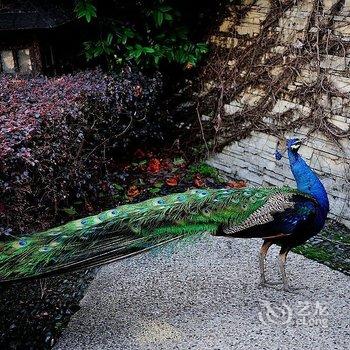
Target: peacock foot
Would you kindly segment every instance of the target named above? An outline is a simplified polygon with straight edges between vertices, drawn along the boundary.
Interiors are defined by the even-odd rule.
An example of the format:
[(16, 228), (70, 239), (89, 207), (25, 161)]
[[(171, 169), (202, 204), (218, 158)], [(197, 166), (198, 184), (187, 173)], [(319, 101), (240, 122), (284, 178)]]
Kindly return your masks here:
[(282, 284), (282, 282), (277, 282), (276, 280), (276, 282), (260, 281), (259, 286), (259, 287), (264, 288), (274, 288), (274, 286)]
[(292, 293), (296, 294), (294, 293), (297, 293), (298, 288), (292, 288), (289, 286), (285, 287), (285, 286), (281, 289), (285, 292)]
[(284, 284), (282, 290), (290, 293), (296, 293), (300, 290), (304, 288), (301, 287), (291, 287), (289, 284), (287, 285)]
[(277, 285), (281, 285), (284, 283), (281, 281), (270, 281), (265, 283), (268, 285), (274, 286)]
[[(296, 287), (292, 287), (288, 284), (284, 284), (283, 281), (268, 281), (264, 280), (266, 281), (260, 281), (259, 286), (261, 288), (271, 288), (277, 290), (282, 290), (286, 292), (292, 293), (296, 293), (300, 288)], [(282, 288), (278, 288), (276, 287), (281, 285), (283, 285), (283, 287)]]

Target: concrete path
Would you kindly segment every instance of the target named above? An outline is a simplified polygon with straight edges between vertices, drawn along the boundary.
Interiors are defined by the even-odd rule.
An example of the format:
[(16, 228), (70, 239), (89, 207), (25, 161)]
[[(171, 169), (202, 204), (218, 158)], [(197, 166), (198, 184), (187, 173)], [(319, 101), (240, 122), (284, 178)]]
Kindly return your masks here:
[[(81, 302), (81, 308), (73, 317), (54, 350), (132, 350), (152, 350), (191, 349), (195, 350), (258, 349), (278, 350), (293, 349), (350, 350), (350, 277), (296, 254), (290, 254), (287, 269), (292, 285), (300, 287), (294, 294), (274, 289), (258, 288), (258, 272), (257, 257), (260, 241), (204, 237), (193, 244), (176, 243), (155, 252), (151, 252), (103, 267), (98, 273)], [(277, 277), (272, 270), (276, 269), (277, 248), (271, 250), (269, 265), (270, 276)]]

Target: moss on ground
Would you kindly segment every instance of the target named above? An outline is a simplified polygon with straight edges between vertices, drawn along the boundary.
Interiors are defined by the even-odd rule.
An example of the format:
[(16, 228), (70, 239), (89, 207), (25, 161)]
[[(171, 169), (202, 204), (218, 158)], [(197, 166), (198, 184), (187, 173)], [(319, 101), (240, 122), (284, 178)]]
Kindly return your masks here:
[[(335, 243), (340, 243), (349, 244), (350, 246), (350, 235), (348, 234), (344, 235), (343, 233), (331, 233), (332, 238)], [(322, 233), (322, 238), (328, 239), (330, 238), (326, 236), (329, 236), (327, 231)]]
[(350, 230), (343, 225), (331, 220), (327, 222), (325, 227), (320, 234), (313, 238), (303, 245), (292, 249), (296, 253), (301, 254), (313, 260), (323, 263), (332, 268), (344, 272), (342, 273), (350, 274)]
[(186, 178), (191, 178), (197, 174), (201, 175), (202, 176), (212, 178), (215, 182), (220, 183), (226, 182), (220, 175), (218, 170), (204, 162), (202, 162), (197, 164), (189, 166), (188, 171), (186, 175)]
[(331, 262), (333, 257), (333, 254), (329, 251), (323, 248), (314, 246), (310, 244), (305, 244), (302, 246), (300, 246), (293, 249), (294, 252), (305, 256), (308, 258), (321, 262)]

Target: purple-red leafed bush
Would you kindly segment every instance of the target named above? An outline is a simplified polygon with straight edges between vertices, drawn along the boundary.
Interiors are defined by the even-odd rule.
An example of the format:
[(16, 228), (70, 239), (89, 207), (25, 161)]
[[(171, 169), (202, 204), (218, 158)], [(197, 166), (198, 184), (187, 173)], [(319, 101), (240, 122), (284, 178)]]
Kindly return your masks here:
[(87, 205), (111, 194), (108, 170), (111, 163), (133, 143), (162, 136), (156, 120), (152, 120), (152, 115), (148, 118), (156, 104), (156, 98), (161, 88), (161, 79), (158, 75), (151, 77), (146, 77), (140, 73), (127, 68), (120, 76), (114, 77), (105, 74), (99, 70), (78, 73), (57, 78), (40, 78), (25, 79), (6, 76), (0, 78), (0, 233), (15, 234), (42, 229), (55, 223), (62, 213), (61, 209), (77, 202)]

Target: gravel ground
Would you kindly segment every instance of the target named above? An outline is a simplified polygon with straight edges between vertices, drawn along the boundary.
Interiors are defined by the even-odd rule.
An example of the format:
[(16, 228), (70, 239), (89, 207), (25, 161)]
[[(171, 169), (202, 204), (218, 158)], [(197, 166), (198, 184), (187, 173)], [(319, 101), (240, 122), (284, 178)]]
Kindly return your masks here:
[[(261, 241), (210, 237), (204, 237), (191, 244), (182, 242), (101, 268), (81, 302), (81, 308), (73, 317), (54, 349), (59, 350), (120, 349), (124, 350), (165, 349), (250, 349), (322, 349), (329, 350), (348, 349), (350, 340), (349, 292), (350, 282), (349, 276), (333, 270), (326, 266), (293, 253), (289, 257), (287, 271), (293, 287), (299, 287), (292, 293), (284, 292), (276, 288), (259, 288), (258, 283), (257, 253)], [(277, 279), (276, 253), (278, 248), (272, 248), (268, 258), (270, 279)]]

